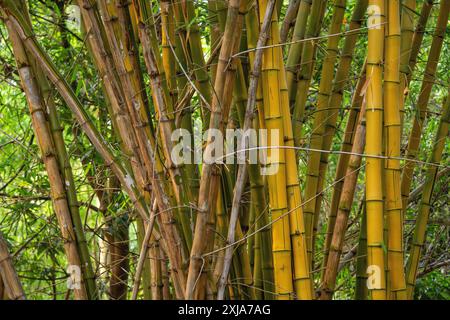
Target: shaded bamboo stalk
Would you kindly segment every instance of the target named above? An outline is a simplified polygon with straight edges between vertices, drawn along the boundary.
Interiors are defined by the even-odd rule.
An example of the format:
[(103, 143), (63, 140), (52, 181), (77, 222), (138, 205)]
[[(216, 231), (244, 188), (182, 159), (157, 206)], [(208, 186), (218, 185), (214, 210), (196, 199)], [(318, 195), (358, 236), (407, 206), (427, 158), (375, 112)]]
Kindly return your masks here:
[[(29, 106), (34, 130), (38, 139), (38, 143), (40, 148), (49, 179), (51, 191), (51, 195), (54, 208), (64, 242), (64, 246), (67, 258), (68, 264), (75, 267), (81, 268), (81, 261), (76, 240), (75, 230), (73, 225), (63, 178), (61, 175), (56, 151), (54, 146), (54, 142), (46, 118), (46, 106), (37, 84), (23, 44), (9, 18), (6, 23), (14, 51), (23, 88), (25, 92)], [(74, 286), (75, 299), (88, 299), (85, 282), (82, 281)]]
[[(52, 81), (67, 104), (75, 115), (83, 130), (87, 135), (94, 146), (106, 163), (112, 170), (119, 180), (124, 189), (128, 194), (138, 213), (146, 220), (148, 212), (147, 206), (139, 194), (134, 181), (121, 165), (115, 158), (109, 147), (104, 141), (105, 141), (94, 126), (70, 87), (64, 79), (59, 73), (49, 58), (45, 54), (33, 37), (29, 36), (33, 33), (27, 28), (23, 18), (10, 1), (6, 1), (9, 16), (14, 28), (24, 42), (30, 54), (39, 62), (47, 76)], [(167, 240), (168, 246), (173, 269), (181, 270), (181, 263), (178, 257), (180, 253), (175, 247), (180, 242), (176, 240), (172, 241)], [(159, 206), (165, 208), (168, 201), (163, 200), (165, 196), (158, 187), (158, 183), (154, 183), (154, 188), (158, 201)], [(180, 281), (182, 276), (182, 272), (173, 272), (176, 274), (175, 279), (176, 288), (180, 288), (185, 281)], [(166, 234), (168, 238), (175, 239), (178, 237), (172, 226), (164, 225), (169, 230)], [(18, 22), (18, 18), (23, 23)]]
[[(331, 149), (337, 126), (338, 117), (341, 106), (343, 95), (343, 90), (349, 77), (350, 69), (355, 47), (359, 36), (357, 32), (351, 33), (352, 30), (360, 29), (364, 19), (364, 14), (367, 8), (367, 0), (362, 0), (357, 2), (356, 6), (353, 13), (348, 33), (345, 38), (345, 43), (340, 56), (339, 65), (334, 79), (332, 93), (328, 102), (324, 136), (321, 150), (329, 151)], [(324, 194), (323, 190), (328, 166), (328, 161), (330, 154), (327, 152), (322, 152), (320, 156), (319, 179), (317, 189), (317, 195), (315, 212), (320, 213), (322, 209), (322, 205)], [(319, 221), (317, 214), (315, 217), (315, 228), (317, 229)], [(312, 240), (315, 244), (315, 239)]]
[(431, 0), (425, 0), (422, 6), (420, 15), (417, 24), (414, 34), (413, 39), (409, 61), (409, 72), (407, 75), (407, 83), (411, 82), (412, 75), (415, 68), (420, 51), (422, 47), (422, 43), (426, 30), (426, 26), (433, 8), (434, 2)]
[[(305, 36), (307, 27), (308, 17), (311, 10), (312, 0), (302, 0), (300, 4), (299, 8), (297, 12), (296, 20), (291, 41), (293, 42), (289, 48), (288, 57), (286, 63), (286, 74), (290, 105), (293, 105), (295, 101), (295, 90), (297, 82), (297, 73), (300, 68), (301, 56), (303, 49), (304, 44), (303, 40)], [(316, 19), (316, 15), (318, 11), (314, 8), (311, 19)]]
[[(301, 62), (298, 70), (296, 86), (292, 86), (292, 91), (290, 91), (291, 101), (293, 96), (294, 98), (292, 117), (294, 134), (296, 147), (300, 147), (302, 139), (302, 127), (305, 121), (305, 110), (308, 98), (308, 94), (314, 71), (316, 59), (316, 54), (318, 46), (318, 41), (312, 39), (304, 43), (302, 47)], [(326, 9), (326, 1), (317, 0), (312, 3), (310, 16), (308, 20), (308, 25), (305, 38), (315, 38), (319, 36)]]
[[(406, 273), (407, 277), (407, 294), (409, 299), (413, 298), (421, 253), (426, 240), (426, 233), (431, 207), (431, 201), (438, 171), (438, 167), (435, 165), (429, 165), (427, 172), (427, 177), (423, 191), (412, 239)], [(450, 95), (447, 95), (446, 102), (442, 110), (442, 115), (436, 135), (432, 152), (429, 159), (429, 164), (439, 164), (441, 160), (443, 151), (448, 137), (450, 117)]]
[(25, 300), (26, 298), (25, 294), (18, 276), (14, 267), (10, 253), (6, 242), (0, 233), (0, 283), (1, 281), (0, 288), (0, 296), (0, 300), (3, 300), (3, 296), (5, 296), (11, 300)]
[(282, 24), (280, 30), (280, 43), (286, 43), (291, 27), (292, 29), (293, 23), (296, 19), (297, 13), (298, 12), (301, 1), (302, 0), (294, 0), (290, 1)]
[[(342, 107), (344, 92), (350, 78), (351, 65), (355, 51), (356, 43), (359, 37), (358, 32), (351, 33), (352, 30), (356, 30), (360, 28), (363, 22), (368, 3), (368, 0), (362, 0), (357, 2), (353, 12), (349, 28), (349, 33), (345, 38), (344, 46), (342, 50), (340, 62), (335, 77), (331, 96), (328, 102), (328, 110), (325, 133), (323, 143), (321, 149), (327, 151), (331, 149), (336, 130), (339, 112)], [(322, 265), (325, 267), (328, 259), (328, 253), (334, 227), (335, 219), (340, 199), (340, 194), (343, 183), (342, 178), (345, 172), (349, 157), (347, 154), (340, 154), (336, 172), (335, 182), (330, 209), (328, 216), (328, 221), (324, 247), (324, 253)], [(365, 66), (364, 66), (357, 83), (352, 102), (342, 144), (341, 151), (346, 152), (351, 150), (356, 128), (358, 122), (360, 105), (362, 101), (361, 90), (365, 82)], [(325, 152), (321, 154), (319, 173), (319, 180), (317, 193), (322, 194), (323, 185), (326, 175), (328, 164), (329, 154)], [(317, 205), (315, 211), (320, 211), (323, 196), (321, 194), (316, 201)]]
[(112, 229), (113, 227), (112, 242), (109, 247), (111, 263), (110, 293), (109, 293), (112, 300), (127, 300), (128, 282), (128, 275), (130, 267), (129, 264), (129, 256), (130, 250), (129, 246), (128, 225), (128, 221), (123, 221), (122, 218), (118, 218), (113, 221)]
[(149, 244), (154, 228), (156, 219), (155, 218), (157, 208), (157, 204), (158, 203), (154, 202), (149, 222), (145, 228), (145, 234), (142, 240), (140, 250), (138, 262), (136, 268), (133, 287), (131, 300), (136, 300), (141, 281), (141, 277), (143, 273), (145, 264), (148, 257)]
[(364, 115), (364, 111), (361, 111), (359, 123), (356, 131), (356, 135), (352, 150), (352, 156), (350, 157), (348, 167), (344, 181), (339, 207), (335, 224), (327, 262), (321, 287), (321, 291), (320, 300), (330, 300), (334, 292), (336, 279), (338, 272), (342, 250), (344, 244), (345, 234), (347, 229), (348, 219), (352, 209), (359, 173), (361, 168), (362, 157), (360, 156), (364, 151), (366, 129)]
[[(87, 295), (89, 299), (98, 299), (98, 294), (95, 282), (95, 275), (93, 270), (87, 242), (85, 237), (83, 225), (81, 221), (75, 183), (69, 157), (66, 148), (63, 136), (63, 128), (60, 122), (56, 107), (55, 101), (53, 96), (52, 89), (47, 79), (44, 75), (39, 65), (33, 59), (31, 61), (33, 73), (37, 78), (37, 84), (41, 93), (43, 101), (47, 107), (49, 128), (51, 132), (57, 157), (59, 163), (61, 175), (66, 190), (68, 206), (70, 211), (80, 257), (82, 273), (86, 286)], [(28, 13), (28, 9), (25, 2), (18, 2), (19, 8), (23, 14), (29, 27), (32, 28), (31, 20)]]
[[(423, 128), (427, 113), (428, 102), (430, 97), (434, 82), (443, 43), (445, 33), (447, 25), (450, 8), (450, 1), (442, 1), (440, 7), (439, 14), (428, 58), (427, 64), (425, 70), (421, 88), (417, 103), (417, 111), (413, 121), (413, 126), (409, 136), (408, 147), (406, 153), (406, 158), (413, 160), (417, 159)], [(413, 161), (407, 161), (403, 169), (401, 179), (401, 191), (403, 202), (403, 210), (405, 210), (407, 200), (410, 192), (414, 169), (417, 164)]]
[[(313, 117), (313, 123), (309, 146), (311, 149), (320, 150), (322, 149), (327, 120), (328, 110), (328, 104), (332, 91), (332, 86), (334, 75), (334, 67), (339, 54), (338, 49), (340, 36), (332, 36), (328, 38), (327, 51), (322, 66), (317, 104), (317, 109)], [(317, 192), (319, 184), (319, 175), (321, 152), (314, 151), (309, 153), (307, 164), (306, 180), (304, 193), (305, 205), (303, 209), (305, 218), (305, 224), (308, 247), (308, 259), (313, 266), (314, 242), (316, 227), (320, 212), (316, 211)], [(346, 0), (339, 0), (334, 2), (334, 8), (332, 20), (330, 25), (329, 34), (334, 35), (340, 33), (345, 12)]]
[[(263, 50), (261, 49), (257, 49), (255, 55), (249, 87), (248, 98), (243, 129), (244, 132), (252, 128), (252, 124), (255, 116), (254, 110), (256, 106), (256, 97), (262, 62)], [(248, 172), (247, 171), (247, 164), (239, 165), (239, 169), (234, 190), (232, 209), (231, 208), (230, 219), (227, 241), (228, 245), (234, 243), (235, 239), (235, 233), (241, 201), (244, 190)], [(259, 37), (256, 48), (259, 48), (265, 46), (269, 35), (269, 29), (271, 25), (272, 17), (276, 2), (275, 0), (268, 1)], [(223, 300), (233, 252), (233, 246), (229, 245), (226, 250), (224, 260), (223, 268), (221, 276), (219, 280), (217, 300)]]
[[(205, 251), (207, 244), (204, 240), (206, 232), (206, 227), (212, 208), (214, 208), (218, 186), (217, 183), (211, 183), (211, 178), (215, 169), (215, 164), (205, 164), (202, 167), (202, 172), (200, 185), (197, 216), (194, 235), (193, 246), (191, 251), (189, 269), (185, 295), (185, 299), (193, 299), (195, 295), (197, 279), (202, 271), (203, 258), (202, 255)], [(218, 129), (225, 116), (223, 112), (222, 105), (224, 99), (223, 94), (225, 89), (224, 85), (226, 81), (227, 75), (226, 69), (235, 47), (235, 40), (234, 35), (242, 30), (236, 30), (239, 18), (239, 9), (241, 2), (240, 0), (233, 0), (229, 2), (226, 25), (219, 57), (219, 63), (217, 69), (217, 76), (214, 87), (215, 94), (213, 99), (210, 122), (210, 129)], [(210, 131), (206, 144), (209, 145), (214, 141)], [(212, 195), (212, 202), (209, 196)]]
[(400, 61), (400, 84), (399, 91), (400, 93), (399, 98), (400, 120), (403, 125), (404, 113), (405, 113), (404, 106), (406, 95), (405, 91), (408, 84), (407, 83), (408, 74), (410, 73), (409, 62), (413, 43), (414, 31), (414, 21), (416, 5), (416, 0), (407, 0), (402, 4), (401, 11), (401, 38)]
[(358, 243), (357, 255), (356, 266), (356, 275), (355, 296), (355, 300), (366, 300), (368, 296), (367, 275), (367, 225), (366, 206), (363, 205), (359, 236)]

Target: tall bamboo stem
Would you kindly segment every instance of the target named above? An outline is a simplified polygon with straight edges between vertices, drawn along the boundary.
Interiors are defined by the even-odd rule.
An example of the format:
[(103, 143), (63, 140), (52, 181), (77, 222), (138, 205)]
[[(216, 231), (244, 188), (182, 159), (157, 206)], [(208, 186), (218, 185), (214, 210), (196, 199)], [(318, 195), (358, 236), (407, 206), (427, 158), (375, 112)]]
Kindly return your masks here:
[[(318, 46), (317, 40), (309, 40), (304, 43), (302, 47), (301, 61), (297, 77), (297, 85), (292, 87), (292, 91), (290, 91), (291, 99), (293, 94), (295, 94), (295, 99), (293, 107), (292, 117), (295, 143), (295, 147), (300, 147), (302, 139), (302, 127), (305, 120), (305, 110), (308, 98), (308, 93), (314, 71), (316, 59), (316, 54)], [(305, 36), (306, 39), (319, 36), (326, 9), (326, 1), (317, 0), (312, 3), (308, 26)]]
[[(366, 111), (366, 121), (367, 125), (366, 138), (366, 155), (382, 156), (383, 136), (383, 106), (382, 83), (384, 40), (384, 25), (379, 23), (384, 23), (384, 0), (369, 0), (369, 22), (370, 27), (368, 33), (367, 80), (369, 83), (366, 95), (367, 102)], [(386, 298), (385, 261), (383, 233), (383, 194), (382, 177), (383, 171), (381, 159), (369, 157), (366, 161), (366, 190), (367, 224), (368, 265), (372, 273), (372, 278), (373, 282), (369, 289), (372, 299), (377, 300), (382, 300)]]
[[(64, 246), (67, 258), (68, 264), (75, 267), (81, 268), (81, 261), (68, 201), (66, 191), (64, 187), (65, 183), (60, 170), (56, 151), (52, 135), (49, 129), (49, 125), (46, 119), (46, 106), (33, 73), (32, 67), (28, 61), (27, 54), (22, 42), (11, 21), (7, 18), (6, 23), (12, 44), (18, 67), (23, 89), (26, 95), (32, 119), (33, 127), (37, 136), (43, 159), (49, 178), (51, 192), (51, 196), (55, 212), (64, 241)], [(86, 284), (83, 279), (75, 287), (75, 298), (84, 300), (88, 298), (86, 288)]]
[[(332, 85), (335, 63), (338, 57), (338, 48), (340, 36), (332, 36), (328, 39), (327, 52), (322, 65), (317, 105), (317, 109), (314, 115), (312, 130), (310, 141), (310, 148), (320, 150), (322, 146), (326, 127), (328, 111), (328, 102), (332, 92)], [(317, 192), (319, 183), (319, 175), (321, 152), (310, 152), (308, 159), (304, 197), (305, 201), (304, 211), (306, 232), (308, 247), (308, 259), (313, 266), (314, 236), (317, 222), (320, 213), (315, 211), (316, 209)], [(342, 27), (342, 23), (345, 12), (346, 0), (339, 0), (334, 2), (334, 10), (329, 32), (330, 35), (339, 34)]]
[[(303, 40), (305, 36), (307, 27), (308, 17), (311, 10), (312, 0), (305, 0), (301, 2), (297, 14), (295, 25), (293, 30), (292, 41), (293, 42), (289, 48), (288, 59), (287, 57), (286, 65), (287, 83), (289, 94), (290, 105), (293, 105), (295, 101), (295, 90), (297, 82), (297, 73), (300, 68), (299, 64), (301, 61), (301, 57), (303, 49), (304, 44)], [(315, 7), (313, 9), (311, 20), (316, 18), (317, 11)]]
[(352, 151), (352, 155), (350, 158), (341, 195), (341, 199), (334, 229), (327, 262), (322, 285), (320, 299), (323, 300), (327, 300), (331, 299), (334, 292), (337, 273), (345, 237), (345, 233), (347, 229), (348, 219), (352, 209), (357, 183), (358, 177), (361, 167), (362, 157), (359, 155), (363, 153), (365, 145), (365, 136), (366, 132), (365, 121), (362, 111), (360, 118)]
[[(339, 112), (342, 107), (342, 103), (346, 86), (350, 77), (351, 67), (356, 45), (359, 36), (358, 32), (352, 33), (350, 31), (359, 29), (364, 21), (364, 17), (368, 4), (368, 0), (362, 0), (357, 2), (353, 12), (348, 35), (346, 36), (344, 46), (342, 50), (340, 62), (335, 77), (331, 96), (328, 102), (328, 112), (323, 144), (322, 145), (322, 150), (330, 150), (335, 135)], [(330, 209), (328, 216), (328, 221), (324, 247), (324, 255), (322, 265), (326, 266), (328, 258), (329, 245), (330, 245), (334, 228), (335, 219), (340, 199), (340, 194), (343, 183), (342, 178), (345, 172), (348, 161), (348, 155), (340, 154), (337, 166), (335, 182)], [(359, 114), (360, 105), (355, 104), (362, 102), (361, 93), (361, 89), (365, 82), (365, 68), (364, 66), (357, 83), (353, 98), (341, 151), (349, 151), (351, 150)], [(323, 184), (328, 166), (329, 154), (325, 152), (321, 154), (319, 173), (319, 187)], [(320, 195), (316, 201), (317, 205), (315, 211), (320, 211), (323, 196)], [(322, 194), (322, 188), (318, 188), (317, 193)]]
[[(211, 211), (218, 197), (212, 197), (213, 203), (210, 202), (210, 194), (215, 194), (218, 187), (217, 183), (211, 183), (211, 178), (215, 169), (215, 164), (209, 164), (205, 163), (202, 167), (202, 172), (200, 185), (199, 198), (193, 245), (191, 252), (188, 276), (185, 295), (185, 299), (193, 299), (196, 290), (195, 286), (198, 278), (202, 271), (201, 270), (204, 258), (202, 256), (207, 245), (205, 241), (206, 227)], [(219, 64), (217, 68), (217, 76), (214, 88), (215, 94), (213, 99), (210, 122), (210, 129), (219, 129), (224, 116), (222, 108), (224, 87), (227, 76), (226, 69), (235, 48), (235, 32), (240, 33), (241, 31), (236, 28), (239, 16), (239, 9), (241, 2), (240, 0), (233, 0), (229, 2), (226, 26), (219, 58)], [(211, 144), (214, 140), (211, 131), (207, 140), (207, 144)]]
[[(431, 207), (431, 201), (438, 171), (438, 167), (434, 165), (429, 165), (427, 172), (427, 177), (423, 191), (416, 222), (407, 264), (407, 294), (409, 299), (413, 298), (421, 252), (426, 240), (426, 233)], [(450, 112), (450, 95), (448, 95), (442, 111), (442, 115), (436, 135), (435, 140), (429, 162), (433, 164), (437, 164), (441, 161), (442, 155), (449, 132)]]
[[(413, 160), (417, 159), (420, 143), (420, 139), (422, 134), (424, 123), (427, 113), (428, 102), (430, 97), (434, 82), (442, 47), (450, 9), (450, 1), (442, 1), (440, 7), (439, 14), (425, 70), (419, 97), (417, 103), (417, 110), (415, 118), (414, 116), (413, 126), (409, 136), (408, 147), (406, 153), (406, 157)], [(402, 171), (401, 184), (401, 191), (403, 203), (407, 201), (411, 187), (414, 169), (416, 165), (414, 161), (407, 161)]]
[(403, 265), (403, 239), (402, 206), (400, 188), (400, 180), (401, 176), (400, 161), (401, 129), (401, 124), (399, 103), (400, 75), (400, 57), (401, 41), (400, 18), (400, 1), (396, 0), (387, 1), (387, 22), (386, 31), (384, 89), (384, 126), (386, 138), (386, 143), (385, 156), (391, 158), (398, 158), (385, 160), (385, 205), (388, 233), (387, 254), (389, 290), (390, 298), (397, 300), (402, 300), (406, 299), (406, 286)]

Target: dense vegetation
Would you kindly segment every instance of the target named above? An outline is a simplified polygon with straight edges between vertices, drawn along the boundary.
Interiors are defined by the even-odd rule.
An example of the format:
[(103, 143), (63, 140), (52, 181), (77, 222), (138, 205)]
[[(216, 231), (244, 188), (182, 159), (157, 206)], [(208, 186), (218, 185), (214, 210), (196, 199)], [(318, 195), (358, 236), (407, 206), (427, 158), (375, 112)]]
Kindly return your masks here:
[[(450, 299), (449, 254), (450, 235), (449, 188), (449, 80), (450, 57), (449, 0), (227, 0), (0, 0), (0, 299)], [(179, 141), (171, 140), (173, 132), (207, 133), (199, 148), (206, 152), (217, 139), (209, 129), (277, 129), (278, 135), (267, 134), (266, 142), (259, 136), (260, 161), (230, 163), (213, 153), (214, 162), (179, 163), (172, 154)], [(181, 153), (194, 156), (198, 136)], [(238, 161), (243, 153), (234, 149), (231, 158)]]

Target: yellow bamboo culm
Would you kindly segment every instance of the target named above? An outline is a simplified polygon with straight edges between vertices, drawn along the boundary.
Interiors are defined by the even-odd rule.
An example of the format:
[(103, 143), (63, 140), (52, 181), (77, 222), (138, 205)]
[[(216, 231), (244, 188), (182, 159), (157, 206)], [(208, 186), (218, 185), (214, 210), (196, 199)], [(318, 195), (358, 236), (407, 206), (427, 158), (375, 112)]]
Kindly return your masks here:
[(368, 36), (367, 75), (368, 85), (366, 95), (366, 123), (367, 127), (366, 136), (366, 153), (368, 156), (366, 162), (366, 195), (368, 263), (368, 267), (367, 271), (369, 275), (368, 285), (371, 298), (375, 300), (386, 300), (385, 259), (383, 237), (383, 190), (382, 181), (383, 167), (382, 169), (383, 160), (377, 157), (382, 155), (383, 137), (383, 106), (382, 83), (382, 69), (384, 42), (384, 0), (370, 0), (368, 10), (368, 27), (369, 25)]
[(402, 205), (400, 187), (400, 180), (401, 176), (400, 161), (401, 126), (399, 102), (400, 74), (400, 47), (401, 43), (400, 24), (400, 0), (391, 0), (387, 2), (387, 17), (388, 23), (386, 27), (385, 69), (384, 88), (384, 123), (386, 138), (386, 146), (385, 155), (389, 158), (385, 162), (385, 179), (386, 201), (385, 206), (388, 231), (388, 239), (387, 243), (388, 251), (389, 288), (390, 296), (393, 300), (402, 300), (406, 299), (406, 290), (405, 277), (403, 269), (403, 238), (402, 215)]
[[(309, 300), (313, 297), (309, 266), (309, 262), (307, 256), (305, 230), (303, 218), (303, 213), (301, 205), (301, 194), (297, 172), (296, 157), (294, 149), (294, 142), (292, 124), (289, 109), (289, 100), (288, 89), (286, 81), (286, 74), (283, 62), (281, 47), (275, 47), (270, 49), (273, 53), (273, 58), (278, 61), (276, 70), (278, 81), (276, 90), (279, 97), (280, 108), (282, 119), (282, 126), (284, 133), (282, 137), (283, 141), (282, 145), (289, 147), (284, 151), (286, 162), (286, 189), (289, 215), (290, 233), (292, 253), (292, 260), (295, 298), (305, 300)], [(280, 43), (278, 23), (275, 13), (272, 19), (270, 44), (276, 44)], [(265, 9), (267, 1), (261, 1), (261, 7)], [(279, 152), (284, 152), (280, 149)]]
[[(274, 173), (267, 175), (267, 179), (271, 214), (274, 221), (272, 228), (273, 240), (272, 245), (274, 270), (275, 290), (278, 299), (291, 299), (293, 290), (292, 256), (290, 234), (290, 226), (288, 213), (288, 202), (286, 190), (286, 158), (284, 149), (274, 148), (267, 150), (267, 158), (266, 168), (267, 172)], [(259, 114), (264, 116), (264, 127), (267, 131), (267, 146), (284, 146), (284, 135), (282, 103), (280, 92), (281, 75), (280, 70), (282, 64), (278, 53), (273, 46), (264, 50), (261, 72), (261, 80), (263, 91), (263, 109)], [(259, 11), (260, 21), (264, 17), (267, 1), (261, 1), (259, 7)], [(268, 46), (272, 45), (275, 36), (271, 27), (272, 32), (267, 44)], [(272, 137), (272, 132), (276, 132), (276, 142)]]

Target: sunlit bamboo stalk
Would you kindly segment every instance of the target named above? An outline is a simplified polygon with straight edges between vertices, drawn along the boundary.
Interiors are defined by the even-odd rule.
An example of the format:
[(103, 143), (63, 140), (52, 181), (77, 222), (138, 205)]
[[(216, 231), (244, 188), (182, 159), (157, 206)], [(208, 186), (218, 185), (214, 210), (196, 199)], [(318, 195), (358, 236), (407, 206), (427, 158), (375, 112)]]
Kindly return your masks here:
[[(400, 52), (401, 46), (400, 11), (400, 1), (396, 0), (387, 1), (387, 20), (385, 44), (384, 98), (384, 125), (386, 145), (385, 148), (385, 156), (395, 158), (400, 158), (401, 136), (401, 123), (399, 102), (400, 92)], [(388, 234), (387, 248), (388, 252), (387, 256), (389, 289), (388, 298), (395, 300), (406, 300), (406, 286), (403, 265), (403, 239), (402, 206), (400, 188), (401, 169), (400, 168), (400, 160), (396, 159), (387, 159), (385, 162), (385, 206)]]
[[(382, 80), (384, 48), (384, 24), (384, 17), (385, 11), (384, 0), (369, 0), (369, 6), (368, 10), (369, 16), (368, 21), (369, 27), (368, 36), (367, 75), (368, 86), (366, 96), (367, 101), (366, 112), (366, 146), (365, 153), (369, 155), (381, 156), (383, 144), (383, 103)], [(367, 227), (368, 265), (375, 280), (371, 285), (368, 292), (373, 300), (382, 300), (386, 298), (385, 259), (383, 233), (383, 191), (382, 180), (383, 170), (382, 166), (383, 162), (380, 158), (366, 158), (366, 187)]]

